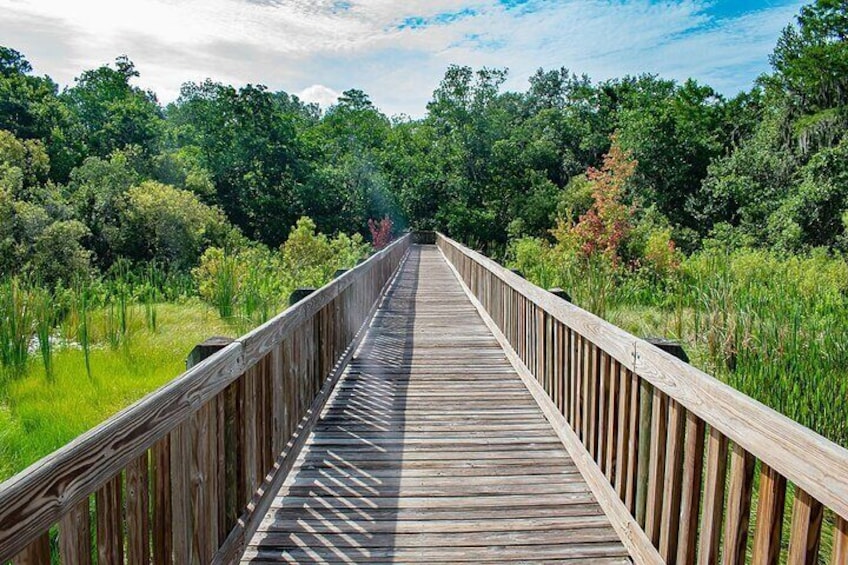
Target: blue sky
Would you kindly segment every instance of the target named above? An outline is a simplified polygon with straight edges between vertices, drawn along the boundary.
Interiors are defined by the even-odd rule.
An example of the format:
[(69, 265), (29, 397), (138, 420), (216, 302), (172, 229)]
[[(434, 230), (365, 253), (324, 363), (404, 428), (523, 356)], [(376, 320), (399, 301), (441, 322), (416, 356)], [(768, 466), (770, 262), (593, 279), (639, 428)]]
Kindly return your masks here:
[(782, 28), (793, 20), (804, 2), (789, 0), (317, 0), (149, 0), (139, 1), (89, 0), (0, 0), (0, 42), (24, 52), (39, 74), (49, 74), (64, 86), (82, 71), (127, 54), (142, 74), (137, 84), (155, 91), (164, 103), (176, 98), (181, 82), (210, 78), (232, 84), (261, 83), (328, 105), (346, 88), (363, 88), (386, 113), (420, 116), (449, 63), (510, 68), (509, 89), (525, 89), (528, 77), (538, 68), (564, 67), (599, 80), (647, 71), (678, 80), (693, 77), (730, 96), (749, 87), (758, 75), (768, 70), (768, 57)]

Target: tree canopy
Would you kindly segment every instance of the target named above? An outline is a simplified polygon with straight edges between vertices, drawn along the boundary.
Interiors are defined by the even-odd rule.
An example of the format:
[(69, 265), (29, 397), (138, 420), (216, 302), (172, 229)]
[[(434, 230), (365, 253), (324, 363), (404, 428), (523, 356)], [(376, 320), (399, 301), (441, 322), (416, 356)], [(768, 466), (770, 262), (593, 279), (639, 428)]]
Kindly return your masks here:
[[(770, 60), (773, 69), (749, 91), (729, 99), (695, 80), (677, 82), (647, 73), (597, 82), (565, 68), (537, 70), (524, 93), (504, 90), (507, 70), (450, 65), (420, 119), (385, 116), (362, 90), (349, 89), (326, 110), (261, 85), (231, 86), (215, 82), (185, 83), (177, 100), (165, 106), (139, 84), (143, 79), (130, 59), (120, 55), (113, 64), (82, 72), (72, 85), (61, 90), (51, 78), (37, 75), (23, 54), (10, 47), (0, 47), (0, 240), (2, 273), (43, 270), (53, 281), (89, 269), (107, 269), (116, 261), (167, 260), (183, 271), (196, 265), (205, 247), (224, 238), (243, 237), (275, 248), (285, 242), (298, 217), (309, 216), (323, 233), (353, 231), (368, 236), (368, 220), (388, 217), (396, 228), (441, 229), (483, 250), (503, 251), (510, 237), (531, 236), (553, 240), (555, 226), (577, 224), (582, 216), (601, 213), (592, 207), (599, 182), (616, 186), (615, 201), (633, 212), (632, 225), (651, 224), (689, 252), (717, 238), (734, 245), (762, 245), (790, 253), (820, 246), (843, 252), (848, 244), (848, 141), (844, 138), (848, 116), (848, 7), (840, 0), (818, 0), (805, 7), (779, 37)], [(599, 177), (612, 155), (614, 164), (627, 154), (633, 163), (626, 184)]]

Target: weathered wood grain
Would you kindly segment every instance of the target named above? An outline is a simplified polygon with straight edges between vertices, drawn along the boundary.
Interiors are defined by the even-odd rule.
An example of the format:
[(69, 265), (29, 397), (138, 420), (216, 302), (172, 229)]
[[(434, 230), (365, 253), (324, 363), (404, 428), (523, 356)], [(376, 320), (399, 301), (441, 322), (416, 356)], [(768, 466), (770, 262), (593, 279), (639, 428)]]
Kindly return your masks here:
[(127, 540), (127, 564), (132, 565), (150, 564), (150, 534), (149, 491), (150, 483), (148, 457), (148, 453), (146, 452), (127, 467), (125, 477)]
[(792, 514), (789, 545), (789, 552), (787, 561), (788, 565), (813, 565), (817, 563), (818, 553), (821, 540), (821, 529), (824, 512), (823, 505), (802, 489), (796, 486)]
[(748, 531), (755, 462), (755, 458), (738, 445), (734, 443), (731, 455), (727, 500), (726, 507), (724, 546), (722, 561), (726, 565), (745, 564), (748, 536)]
[(848, 520), (837, 518), (834, 528), (833, 539), (833, 546), (830, 565), (848, 565)]
[(98, 490), (96, 494), (97, 553), (99, 563), (123, 563), (123, 513), (121, 475), (119, 474)]
[(724, 511), (724, 496), (726, 484), (727, 455), (728, 451), (728, 439), (718, 430), (711, 427), (708, 436), (707, 460), (705, 471), (705, 483), (703, 499), (703, 512), (699, 536), (698, 565), (711, 565), (718, 562)]
[(681, 505), (678, 530), (676, 563), (683, 565), (690, 565), (695, 563), (697, 544), (697, 535), (699, 523), (705, 440), (705, 424), (701, 419), (687, 410), (686, 416), (684, 456), (681, 493)]
[(752, 565), (775, 565), (779, 563), (786, 492), (786, 479), (766, 465), (762, 465), (760, 472), (760, 480), (758, 506), (756, 525), (752, 556)]
[(79, 502), (64, 515), (59, 523), (59, 551), (62, 563), (71, 563), (85, 565), (91, 565), (92, 541), (90, 519), (90, 502), (87, 498)]
[(669, 404), (668, 429), (662, 500), (662, 508), (660, 524), (659, 550), (666, 562), (673, 564), (677, 562), (677, 548), (680, 537), (680, 527), (681, 505), (683, 489), (683, 468), (685, 444), (686, 411), (680, 404), (672, 400)]

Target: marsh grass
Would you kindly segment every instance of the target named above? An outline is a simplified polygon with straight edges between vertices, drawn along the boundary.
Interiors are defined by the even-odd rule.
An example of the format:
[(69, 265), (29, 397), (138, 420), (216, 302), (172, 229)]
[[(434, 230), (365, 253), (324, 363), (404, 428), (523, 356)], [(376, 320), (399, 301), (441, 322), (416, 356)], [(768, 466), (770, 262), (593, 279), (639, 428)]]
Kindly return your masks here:
[[(47, 380), (44, 366), (32, 364), (27, 373), (7, 384), (5, 400), (0, 400), (0, 481), (65, 444), (81, 433), (93, 427), (126, 406), (174, 378), (185, 370), (185, 357), (194, 346), (211, 335), (236, 335), (237, 330), (232, 323), (221, 320), (214, 309), (196, 299), (190, 299), (181, 303), (162, 303), (158, 305), (160, 322), (156, 332), (148, 331), (143, 316), (143, 306), (136, 304), (129, 307), (128, 329), (134, 338), (124, 346), (115, 349), (93, 341), (88, 353), (91, 378), (86, 377), (85, 352), (78, 346), (56, 347), (52, 357), (52, 380)], [(88, 312), (90, 336), (104, 336), (108, 315), (103, 307)]]
[(32, 335), (32, 322), (33, 310), (32, 297), (19, 279), (10, 279), (0, 283), (0, 368), (2, 372), (0, 379), (4, 381), (20, 377), (26, 370), (29, 357), (28, 349)]

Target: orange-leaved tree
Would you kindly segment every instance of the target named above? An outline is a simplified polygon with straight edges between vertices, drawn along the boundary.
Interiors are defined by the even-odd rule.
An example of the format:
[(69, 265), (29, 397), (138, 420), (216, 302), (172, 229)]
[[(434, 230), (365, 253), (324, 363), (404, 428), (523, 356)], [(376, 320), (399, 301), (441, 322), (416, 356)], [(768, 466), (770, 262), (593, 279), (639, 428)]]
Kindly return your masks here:
[(624, 203), (623, 199), (627, 183), (634, 174), (637, 164), (630, 151), (622, 149), (619, 143), (617, 134), (613, 134), (611, 148), (605, 156), (601, 169), (590, 168), (586, 174), (592, 186), (593, 201), (588, 211), (579, 217), (578, 221), (571, 225), (561, 220), (553, 233), (561, 243), (569, 244), (575, 248), (586, 258), (593, 258), (600, 255), (607, 259), (615, 266), (620, 262), (619, 248), (632, 228), (631, 221), (633, 214), (633, 208)]

